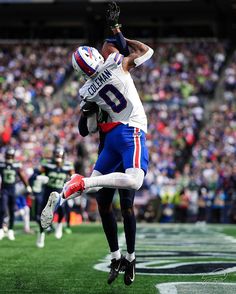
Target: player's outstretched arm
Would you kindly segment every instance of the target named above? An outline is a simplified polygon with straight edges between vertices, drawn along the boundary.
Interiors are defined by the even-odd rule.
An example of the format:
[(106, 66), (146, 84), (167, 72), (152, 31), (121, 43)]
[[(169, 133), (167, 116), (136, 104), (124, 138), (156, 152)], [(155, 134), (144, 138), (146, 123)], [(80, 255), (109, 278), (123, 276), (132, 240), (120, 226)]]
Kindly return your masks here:
[(117, 28), (112, 29), (112, 31), (114, 35), (116, 41), (117, 47), (120, 53), (125, 56), (125, 57), (129, 55), (130, 53), (129, 49), (128, 44), (119, 27)]
[[(114, 2), (108, 4), (108, 9), (106, 13), (106, 19), (109, 26), (114, 36), (113, 38), (107, 38), (103, 48), (106, 53), (108, 54), (107, 50), (111, 51), (108, 53), (116, 52), (118, 48), (118, 50), (122, 55), (127, 56), (130, 54), (127, 42), (122, 33), (120, 29), (121, 25), (119, 22), (120, 9), (118, 5)], [(112, 43), (115, 46), (111, 46)]]
[(142, 64), (149, 59), (150, 59), (154, 52), (152, 48), (151, 48), (147, 45), (141, 42), (136, 40), (132, 40), (126, 39), (128, 45), (132, 50), (133, 51), (129, 56), (125, 57), (122, 63), (123, 68), (125, 71), (129, 71), (130, 69), (138, 66)]

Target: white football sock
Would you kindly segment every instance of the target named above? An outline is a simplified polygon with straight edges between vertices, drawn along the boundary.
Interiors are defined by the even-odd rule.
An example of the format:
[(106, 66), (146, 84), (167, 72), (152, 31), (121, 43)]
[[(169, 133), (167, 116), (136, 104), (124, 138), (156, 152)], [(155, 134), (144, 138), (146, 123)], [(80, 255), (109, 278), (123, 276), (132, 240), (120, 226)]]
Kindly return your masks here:
[(60, 199), (59, 206), (61, 206), (66, 200), (67, 199), (63, 198), (63, 195), (62, 197), (60, 193)]
[(135, 252), (134, 252), (130, 254), (127, 252), (126, 254), (126, 258), (125, 256), (126, 260), (129, 260), (127, 261), (132, 262), (135, 258)]
[(119, 248), (117, 251), (113, 252), (111, 252), (111, 259), (116, 259), (117, 260), (121, 258), (121, 254)]

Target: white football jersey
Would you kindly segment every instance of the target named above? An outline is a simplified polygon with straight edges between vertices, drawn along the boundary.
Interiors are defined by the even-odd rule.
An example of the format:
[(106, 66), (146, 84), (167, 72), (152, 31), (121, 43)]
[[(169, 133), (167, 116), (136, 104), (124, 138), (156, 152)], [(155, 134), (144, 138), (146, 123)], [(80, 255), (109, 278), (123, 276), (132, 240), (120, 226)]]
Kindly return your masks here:
[(88, 80), (80, 90), (79, 92), (83, 102), (95, 102), (100, 108), (108, 113), (111, 122), (120, 122), (124, 124), (128, 124), (130, 126), (139, 128), (145, 132), (147, 132), (147, 120), (145, 112), (139, 96), (130, 73), (123, 71), (122, 65), (123, 55), (117, 53), (111, 53), (108, 57), (106, 61), (99, 70), (99, 73), (94, 77)]

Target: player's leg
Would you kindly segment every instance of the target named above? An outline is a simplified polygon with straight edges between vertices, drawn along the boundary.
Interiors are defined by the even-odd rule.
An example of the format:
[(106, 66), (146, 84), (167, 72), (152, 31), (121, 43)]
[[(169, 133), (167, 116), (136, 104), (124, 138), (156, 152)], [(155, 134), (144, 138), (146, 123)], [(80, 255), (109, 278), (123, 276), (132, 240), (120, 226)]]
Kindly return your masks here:
[(74, 200), (72, 199), (71, 199), (66, 202), (65, 203), (65, 210), (66, 226), (65, 231), (67, 234), (71, 234), (72, 232), (70, 225), (71, 215), (71, 211), (74, 204)]
[[(93, 193), (99, 191), (103, 187), (105, 188), (138, 190), (141, 186), (143, 182), (144, 178), (144, 171), (139, 168), (129, 168), (125, 170), (125, 173), (114, 172), (109, 174), (103, 175), (98, 171), (94, 170), (92, 177), (84, 177), (80, 175), (75, 174), (70, 181), (66, 183), (65, 190), (63, 190), (63, 194), (61, 196), (65, 199), (69, 199), (74, 198), (81, 195), (82, 192)], [(60, 205), (63, 203), (63, 199), (62, 202)], [(96, 177), (95, 175), (96, 172)]]
[(3, 191), (0, 191), (0, 240), (2, 240), (4, 236), (3, 224), (5, 213), (6, 215), (7, 208), (8, 196), (6, 191), (5, 190), (1, 190)]
[(16, 199), (14, 193), (12, 193), (8, 195), (8, 203), (9, 219), (9, 223), (8, 238), (9, 240), (14, 241), (15, 239), (14, 232), (13, 227), (14, 229), (15, 212), (14, 210), (15, 210)]
[[(103, 174), (103, 175), (93, 177), (89, 177), (84, 178), (79, 175), (75, 175), (72, 182), (68, 182), (67, 187), (68, 188), (66, 193), (64, 193), (66, 198), (77, 191), (87, 191), (88, 189), (101, 187), (137, 190), (142, 186), (148, 163), (148, 152), (145, 143), (145, 133), (139, 129), (123, 125), (116, 127), (116, 128), (106, 135), (104, 148), (101, 154), (106, 154), (106, 157), (99, 156), (99, 157), (94, 169)], [(121, 157), (124, 165), (125, 173), (111, 173), (103, 172), (103, 160), (106, 162), (112, 161), (111, 152), (119, 158)]]
[[(64, 199), (69, 199), (80, 195), (84, 191), (91, 191), (91, 188), (97, 188), (94, 190), (98, 190), (102, 187), (111, 188), (132, 189), (137, 190), (141, 187), (147, 167), (148, 159), (147, 149), (145, 145), (145, 136), (144, 132), (140, 131), (135, 128), (131, 128), (127, 126), (123, 125), (120, 128), (118, 125), (116, 133), (112, 131), (106, 135), (104, 147), (96, 163), (94, 172), (90, 178), (84, 178), (83, 176), (75, 174), (70, 181), (65, 184), (61, 195), (55, 192), (50, 195), (48, 203), (41, 216), (41, 223), (44, 228), (47, 228), (50, 224), (52, 220), (55, 207), (62, 204)], [(121, 159), (123, 159), (125, 173), (114, 173), (106, 174), (120, 163)], [(96, 174), (99, 176), (92, 176)]]
[[(45, 234), (44, 229), (41, 224), (41, 222), (37, 223), (39, 224), (39, 231), (36, 241), (36, 246), (39, 248), (44, 248), (45, 244)], [(43, 210), (43, 209), (47, 203), (48, 201), (48, 195), (49, 195), (47, 191), (44, 191), (43, 195), (42, 196), (42, 200), (40, 201), (41, 203), (39, 210), (39, 214), (41, 215), (41, 214)]]
[(36, 194), (34, 195), (35, 197), (35, 220), (38, 224), (40, 227), (40, 218), (42, 210), (42, 206), (43, 196), (40, 192), (40, 194)]
[(63, 225), (62, 221), (65, 215), (65, 204), (62, 204), (64, 205), (58, 207), (57, 211), (56, 211), (58, 215), (58, 220), (55, 231), (55, 236), (57, 239), (61, 239), (63, 234)]
[(105, 233), (109, 246), (111, 255), (111, 259), (110, 270), (107, 282), (110, 284), (116, 279), (119, 273), (121, 265), (122, 257), (119, 249), (117, 233), (117, 224), (115, 216), (112, 207), (112, 202), (115, 190), (113, 189), (104, 188), (97, 192), (96, 197), (98, 205), (99, 213), (101, 217), (103, 229)]
[(28, 234), (34, 233), (33, 232), (30, 228), (30, 207), (26, 204), (24, 207), (24, 213), (23, 217), (24, 225), (24, 232)]
[[(52, 192), (45, 207), (42, 212), (41, 217), (41, 224), (43, 228), (47, 228), (51, 224), (55, 210), (60, 206), (67, 200), (81, 195), (80, 188), (80, 181), (83, 177), (76, 174), (72, 176), (70, 181), (65, 184), (61, 193), (61, 194), (56, 192)], [(109, 150), (105, 147), (104, 147), (98, 158), (96, 165), (100, 166), (99, 167), (100, 171), (94, 170), (90, 178), (96, 177), (100, 177), (104, 171), (104, 173), (113, 171), (115, 167), (119, 164), (121, 160), (121, 156), (117, 153)], [(100, 186), (96, 186), (91, 189), (87, 189), (86, 192), (92, 193), (96, 192), (102, 188)]]
[[(76, 192), (78, 191), (77, 187), (75, 190), (76, 184), (77, 186), (78, 179), (77, 175), (73, 175), (75, 176), (72, 176), (70, 181), (66, 183), (61, 193), (56, 192), (52, 192), (49, 197), (47, 202), (43, 204), (43, 211), (42, 209), (40, 220), (41, 220), (40, 225), (42, 229), (46, 229), (47, 228), (51, 225), (55, 211), (61, 206), (64, 205), (65, 201), (76, 197), (81, 195), (81, 192)], [(99, 172), (95, 171), (94, 170), (91, 176), (99, 176), (100, 174)], [(65, 193), (67, 196), (67, 192), (69, 195), (67, 199), (64, 198)], [(69, 189), (67, 191), (67, 183), (70, 183)], [(98, 191), (95, 188), (94, 192)]]
[[(135, 276), (135, 245), (136, 225), (136, 221), (133, 209), (133, 204), (134, 200), (135, 192), (134, 190), (120, 190), (121, 198), (121, 208), (124, 221), (124, 227), (126, 239), (127, 249), (127, 253), (123, 264), (125, 272), (124, 275), (124, 283), (127, 285), (131, 285), (134, 280)], [(135, 169), (140, 168), (146, 173), (148, 162), (148, 156), (147, 149), (145, 145), (145, 137), (143, 133), (135, 129), (133, 136), (133, 140), (134, 144), (129, 144), (129, 147), (124, 150), (122, 154), (123, 158), (123, 162), (124, 168), (129, 169)], [(127, 136), (127, 140), (129, 140), (129, 136)]]
[(139, 190), (142, 185), (144, 178), (144, 172), (142, 169), (138, 168), (130, 168), (125, 170), (125, 173), (120, 173), (116, 172), (104, 175), (102, 175), (94, 177), (84, 178), (80, 179), (80, 191), (85, 191), (85, 192), (89, 189), (93, 188), (97, 188), (101, 189), (101, 187), (110, 188), (126, 189), (135, 190)]
[(133, 190), (121, 190), (120, 188), (119, 192), (120, 196), (121, 210), (123, 218), (124, 228), (127, 248), (127, 252), (124, 260), (123, 261), (123, 265), (125, 273), (124, 274), (124, 282), (126, 285), (130, 285), (134, 280), (135, 276), (135, 247), (136, 225), (136, 220), (133, 208), (133, 204), (135, 195), (135, 191)]
[(27, 233), (32, 233), (32, 231), (30, 229), (30, 209), (27, 204), (26, 200), (24, 196), (18, 196), (16, 200), (16, 202), (18, 209), (19, 210), (15, 211), (15, 217), (20, 216), (21, 216), (24, 224), (24, 232)]
[[(90, 178), (99, 177), (105, 174), (108, 174), (115, 170), (116, 166), (118, 166), (120, 163), (122, 159), (121, 155), (116, 151), (112, 149), (110, 145), (110, 141), (106, 139), (107, 135), (104, 140), (104, 145), (102, 144), (103, 148), (99, 151), (99, 155), (97, 160), (93, 171), (90, 177)], [(67, 199), (72, 198), (74, 198), (81, 195), (81, 181), (84, 177), (80, 175), (76, 174), (72, 176), (71, 180), (64, 185), (62, 193), (63, 198)], [(92, 186), (87, 188), (85, 192), (88, 193), (94, 193), (102, 189), (102, 186)], [(60, 205), (61, 205), (63, 201), (61, 201)], [(99, 149), (100, 147), (101, 149), (101, 143), (100, 145)]]
[[(131, 285), (134, 280), (135, 276), (135, 245), (136, 225), (136, 221), (133, 209), (133, 204), (134, 200), (135, 192), (134, 190), (126, 190), (122, 189), (124, 190), (119, 190), (120, 195), (122, 215), (123, 217), (125, 234), (127, 247), (127, 253), (125, 258), (123, 262), (124, 276), (124, 283), (127, 285)], [(145, 145), (145, 137), (144, 133), (134, 128), (134, 133), (131, 132), (131, 129), (126, 129), (125, 144), (126, 148), (122, 152), (123, 165), (127, 172), (132, 172), (136, 173), (137, 168), (146, 173), (148, 164), (148, 154), (147, 149)]]

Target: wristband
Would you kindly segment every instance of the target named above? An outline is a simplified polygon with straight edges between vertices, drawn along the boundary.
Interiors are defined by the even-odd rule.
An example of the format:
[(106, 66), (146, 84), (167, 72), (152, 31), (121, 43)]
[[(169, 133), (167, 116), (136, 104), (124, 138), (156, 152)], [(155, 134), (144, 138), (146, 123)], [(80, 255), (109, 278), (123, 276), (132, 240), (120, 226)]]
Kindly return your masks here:
[(122, 27), (122, 25), (117, 23), (118, 24), (112, 25), (109, 27), (112, 29), (117, 29)]
[(150, 59), (154, 52), (152, 48), (148, 47), (148, 51), (143, 55), (135, 59), (134, 60), (135, 66), (137, 67), (142, 64), (149, 59)]

